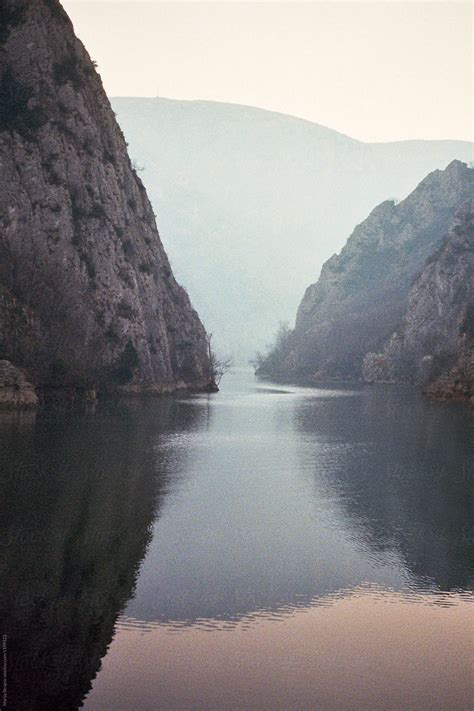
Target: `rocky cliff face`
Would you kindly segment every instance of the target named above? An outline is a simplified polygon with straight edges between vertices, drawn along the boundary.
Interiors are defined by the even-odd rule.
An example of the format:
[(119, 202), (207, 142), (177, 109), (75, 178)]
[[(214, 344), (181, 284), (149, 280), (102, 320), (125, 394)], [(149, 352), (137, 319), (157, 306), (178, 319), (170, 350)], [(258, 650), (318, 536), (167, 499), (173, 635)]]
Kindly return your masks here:
[(0, 190), (0, 359), (11, 361), (41, 393), (51, 387), (124, 389), (130, 392), (165, 391), (188, 387), (205, 388), (213, 385), (205, 331), (184, 290), (176, 283), (157, 231), (154, 215), (144, 188), (130, 162), (125, 143), (95, 68), (58, 0), (3, 0), (0, 10), (0, 160), (2, 180)]
[(364, 379), (370, 382), (383, 380), (417, 382), (423, 384), (427, 393), (434, 397), (461, 399), (469, 399), (473, 396), (474, 368), (474, 202), (468, 201), (458, 210), (448, 234), (440, 246), (427, 261), (409, 293), (407, 310), (401, 324), (380, 354), (370, 353), (364, 358), (363, 371)]
[[(472, 170), (459, 161), (454, 161), (443, 171), (436, 171), (427, 176), (407, 199), (397, 205), (389, 201), (382, 203), (355, 230), (340, 254), (334, 256), (324, 265), (319, 281), (308, 288), (298, 311), (295, 330), (280, 340), (278, 353), (273, 352), (261, 365), (259, 371), (263, 375), (320, 379), (360, 379), (363, 373), (370, 379), (407, 379), (408, 372), (405, 366), (387, 374), (387, 366), (382, 356), (376, 356), (398, 330), (409, 308), (413, 320), (413, 340), (417, 341), (419, 324), (415, 324), (415, 312), (417, 308), (424, 312), (424, 339), (427, 344), (432, 335), (432, 324), (426, 318), (426, 312), (446, 305), (445, 325), (458, 323), (466, 303), (465, 285), (472, 273), (472, 265), (465, 255), (457, 262), (459, 287), (451, 301), (459, 299), (463, 306), (455, 311), (455, 318), (442, 290), (438, 295), (438, 305), (434, 305), (432, 292), (421, 287), (411, 291), (414, 280), (430, 256), (439, 248), (453, 221), (455, 212), (472, 194)], [(458, 344), (455, 326), (449, 337)], [(464, 255), (465, 239), (456, 245)], [(428, 367), (427, 361), (417, 364), (416, 369)], [(453, 225), (464, 234), (467, 228)], [(393, 338), (392, 351), (399, 336)]]

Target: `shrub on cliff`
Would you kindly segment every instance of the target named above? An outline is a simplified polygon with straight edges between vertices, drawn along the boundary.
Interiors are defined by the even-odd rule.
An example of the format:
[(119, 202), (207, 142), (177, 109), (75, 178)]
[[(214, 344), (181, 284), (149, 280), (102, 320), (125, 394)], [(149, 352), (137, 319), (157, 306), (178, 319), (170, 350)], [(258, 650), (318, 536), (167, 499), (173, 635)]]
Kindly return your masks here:
[(3, 2), (0, 6), (0, 47), (4, 44), (8, 38), (11, 31), (13, 29), (21, 24), (23, 20), (26, 8), (24, 3), (19, 3), (14, 7), (5, 5)]
[(15, 79), (10, 69), (7, 69), (4, 73), (0, 85), (0, 131), (15, 131), (24, 137), (28, 137), (39, 128), (46, 123), (46, 117), (42, 109), (37, 106), (31, 106), (31, 101), (34, 97), (34, 90), (22, 84)]
[(124, 385), (132, 380), (133, 376), (133, 370), (139, 365), (139, 360), (137, 352), (130, 339), (129, 340), (116, 366), (112, 372), (112, 378), (114, 382), (120, 385)]

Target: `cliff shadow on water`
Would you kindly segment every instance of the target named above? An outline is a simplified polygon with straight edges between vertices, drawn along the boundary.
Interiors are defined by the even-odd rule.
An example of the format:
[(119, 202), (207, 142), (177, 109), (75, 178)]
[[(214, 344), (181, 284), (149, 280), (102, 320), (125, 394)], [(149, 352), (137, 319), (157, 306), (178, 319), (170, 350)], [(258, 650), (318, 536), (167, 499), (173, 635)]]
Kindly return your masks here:
[(182, 431), (193, 426), (198, 412), (170, 397), (156, 402), (132, 403), (90, 414), (74, 412), (65, 413), (20, 413), (2, 416), (0, 423), (0, 451), (2, 460), (0, 514), (2, 524), (0, 554), (3, 586), (0, 601), (3, 634), (7, 636), (8, 668), (8, 698), (20, 709), (76, 709), (90, 688), (113, 636), (116, 619), (134, 592), (138, 571), (150, 540), (152, 524), (159, 512), (166, 487), (166, 463), (157, 446), (167, 432)]
[(471, 455), (470, 438), (471, 413), (453, 403), (428, 403), (404, 386), (380, 386), (362, 389), (356, 397), (327, 399), (318, 407), (308, 402), (295, 409), (295, 426), (305, 437), (322, 439), (328, 443), (325, 455), (319, 458), (313, 472), (316, 493), (322, 485), (332, 492), (361, 545), (379, 560), (393, 553), (400, 557), (416, 589), (434, 589), (440, 592), (470, 589), (474, 580), (474, 527), (472, 519), (474, 468)]

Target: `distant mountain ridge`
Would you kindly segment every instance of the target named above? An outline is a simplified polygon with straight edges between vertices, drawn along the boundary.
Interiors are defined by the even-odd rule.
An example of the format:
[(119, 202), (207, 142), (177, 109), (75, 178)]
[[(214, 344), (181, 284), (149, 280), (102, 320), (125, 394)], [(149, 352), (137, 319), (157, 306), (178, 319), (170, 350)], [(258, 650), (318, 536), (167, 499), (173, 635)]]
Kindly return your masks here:
[(221, 350), (231, 351), (241, 363), (270, 340), (279, 320), (292, 320), (307, 284), (314, 282), (325, 260), (342, 247), (353, 226), (363, 220), (374, 205), (391, 198), (403, 199), (429, 171), (444, 167), (455, 158), (467, 161), (472, 160), (472, 144), (459, 141), (408, 141), (367, 144), (306, 120), (251, 107), (203, 101), (186, 101), (122, 97), (110, 99), (138, 167), (159, 219), (162, 237), (176, 275), (185, 286)]
[(469, 397), (469, 360), (472, 355), (472, 325), (474, 258), (472, 203), (474, 170), (459, 161), (454, 161), (443, 171), (437, 170), (429, 174), (405, 200), (398, 204), (388, 200), (377, 206), (364, 221), (356, 227), (342, 250), (325, 263), (318, 281), (308, 287), (298, 310), (295, 330), (280, 333), (279, 340), (259, 366), (259, 374), (279, 379), (346, 380), (429, 382), (457, 365), (459, 388), (452, 387), (451, 396)]

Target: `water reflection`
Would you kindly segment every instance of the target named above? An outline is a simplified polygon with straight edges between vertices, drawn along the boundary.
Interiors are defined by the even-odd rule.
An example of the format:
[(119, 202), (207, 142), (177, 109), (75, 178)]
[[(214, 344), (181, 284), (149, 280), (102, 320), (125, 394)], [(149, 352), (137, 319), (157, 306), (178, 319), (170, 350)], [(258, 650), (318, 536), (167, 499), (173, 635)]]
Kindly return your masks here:
[(428, 403), (409, 390), (390, 388), (364, 389), (357, 397), (304, 402), (295, 411), (295, 421), (298, 431), (305, 434), (308, 442), (318, 438), (326, 441), (325, 453), (315, 462), (306, 464), (314, 476), (316, 491), (323, 483), (332, 491), (359, 535), (361, 543), (380, 558), (390, 553), (399, 554), (417, 587), (434, 585), (441, 591), (469, 588), (473, 580), (473, 548), (474, 536), (472, 499), (474, 475), (470, 435), (472, 415), (466, 407)]
[(390, 389), (345, 390), (275, 389), (254, 384), (245, 376), (227, 384), (225, 390), (212, 400), (213, 424), (206, 432), (195, 430), (180, 438), (179, 449), (186, 460), (185, 477), (167, 500), (166, 515), (158, 521), (136, 590), (121, 622), (124, 626), (164, 624), (175, 631), (191, 625), (214, 629), (270, 617), (278, 621), (297, 608), (319, 605), (367, 587), (403, 592), (413, 600), (425, 592), (466, 588), (471, 578), (468, 425), (466, 410), (431, 406), (409, 391)]
[[(472, 580), (471, 471), (468, 411), (461, 407), (428, 404), (411, 391), (393, 388), (315, 390), (255, 384), (248, 372), (229, 375), (220, 394), (128, 404), (93, 412), (0, 418), (2, 564), (2, 632), (8, 635), (9, 698), (16, 709), (76, 709), (95, 681), (86, 703), (91, 708), (156, 708), (157, 695), (165, 708), (203, 708), (222, 707), (227, 692), (235, 694), (242, 708), (276, 708), (282, 698), (286, 706), (314, 699), (314, 684), (326, 700), (339, 684), (337, 704), (317, 708), (349, 708), (354, 690), (337, 683), (337, 659), (374, 664), (373, 641), (388, 625), (413, 624), (420, 638), (399, 631), (394, 653), (392, 636), (376, 643), (404, 679), (420, 654), (427, 658), (426, 639), (439, 649), (426, 666), (438, 671), (424, 682), (434, 687), (467, 619), (466, 594)], [(459, 676), (459, 698), (466, 694), (465, 655), (456, 666), (449, 673)], [(382, 693), (387, 671), (380, 670), (380, 679), (364, 679), (374, 694)], [(371, 607), (379, 609), (377, 619), (363, 632)], [(241, 665), (242, 674), (223, 669), (227, 659)], [(216, 675), (211, 675), (206, 660), (214, 660)]]
[(7, 635), (8, 653), (8, 706), (21, 709), (76, 709), (87, 692), (111, 640), (116, 619), (133, 592), (140, 563), (145, 555), (157, 509), (167, 482), (156, 447), (160, 437), (169, 432), (179, 433), (194, 425), (200, 413), (165, 398), (159, 405), (129, 406), (96, 414), (57, 414), (22, 417), (4, 416), (0, 422), (0, 453), (2, 464), (2, 496), (0, 500), (2, 589), (1, 593), (2, 633)]

